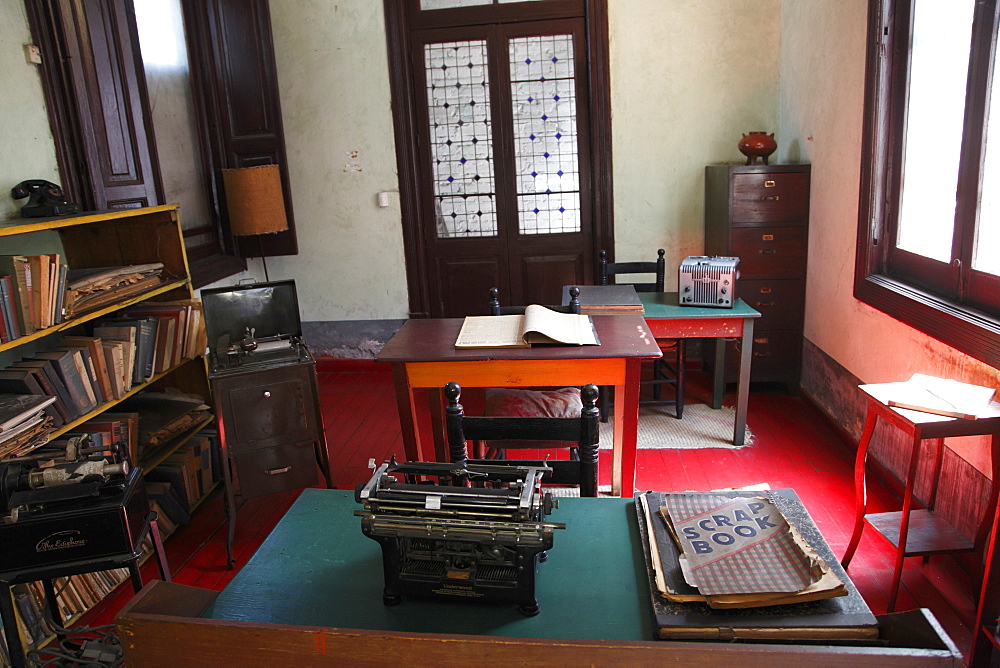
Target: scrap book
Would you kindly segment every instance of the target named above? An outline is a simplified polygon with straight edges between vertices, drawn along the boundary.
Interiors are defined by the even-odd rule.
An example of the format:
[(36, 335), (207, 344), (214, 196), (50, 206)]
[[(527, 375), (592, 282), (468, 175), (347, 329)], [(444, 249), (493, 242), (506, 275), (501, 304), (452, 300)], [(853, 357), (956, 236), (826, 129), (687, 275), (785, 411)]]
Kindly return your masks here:
[(599, 341), (590, 316), (560, 313), (539, 305), (528, 305), (523, 315), (467, 316), (456, 340), (455, 348), (499, 348), (528, 347), (539, 344), (588, 345), (598, 345)]
[[(877, 637), (876, 621), (792, 489), (763, 492), (734, 492), (672, 495), (656, 491), (636, 495), (636, 509), (649, 581), (657, 637), (663, 639), (742, 640), (760, 639), (867, 640)], [(682, 535), (686, 527), (700, 523), (698, 542), (709, 529), (708, 543), (714, 546), (730, 542), (728, 537), (751, 532), (737, 527), (752, 527), (743, 514), (770, 537), (792, 535), (807, 555), (807, 567), (798, 573), (812, 582), (799, 591), (774, 592), (775, 569), (743, 562), (733, 577), (743, 585), (756, 589), (755, 593), (729, 594), (706, 594), (687, 582), (681, 560), (684, 556), (660, 507), (670, 508), (670, 496), (679, 497), (692, 509), (704, 508), (721, 500), (726, 510), (691, 515), (674, 526)], [(687, 548), (707, 555), (706, 546), (698, 545)], [(781, 527), (780, 516), (787, 524), (787, 530)]]

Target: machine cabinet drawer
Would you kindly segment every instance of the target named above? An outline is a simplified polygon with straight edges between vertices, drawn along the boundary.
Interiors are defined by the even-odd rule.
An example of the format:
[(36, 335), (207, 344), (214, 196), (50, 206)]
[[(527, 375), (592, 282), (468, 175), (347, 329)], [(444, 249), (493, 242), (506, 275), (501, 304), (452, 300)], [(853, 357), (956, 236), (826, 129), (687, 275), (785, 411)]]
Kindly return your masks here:
[(313, 486), (318, 482), (317, 468), (314, 444), (288, 445), (262, 449), (240, 454), (233, 457), (235, 471), (241, 496), (248, 498)]
[(733, 224), (748, 223), (796, 223), (805, 224), (808, 219), (809, 197), (809, 176), (804, 173), (775, 173), (734, 174), (732, 178), (732, 220)]
[(731, 254), (740, 258), (739, 269), (742, 279), (768, 278), (800, 278), (805, 276), (807, 233), (806, 227), (788, 226), (786, 227), (734, 227), (731, 232)]
[(313, 441), (319, 438), (314, 409), (315, 398), (311, 365), (290, 365), (216, 380), (212, 385), (226, 432), (226, 445), (232, 454), (266, 447), (309, 440)]
[(738, 282), (738, 295), (751, 307), (762, 314), (755, 324), (757, 330), (779, 329), (794, 329), (801, 328), (804, 315), (805, 283), (799, 279), (786, 279), (766, 280), (742, 280)]

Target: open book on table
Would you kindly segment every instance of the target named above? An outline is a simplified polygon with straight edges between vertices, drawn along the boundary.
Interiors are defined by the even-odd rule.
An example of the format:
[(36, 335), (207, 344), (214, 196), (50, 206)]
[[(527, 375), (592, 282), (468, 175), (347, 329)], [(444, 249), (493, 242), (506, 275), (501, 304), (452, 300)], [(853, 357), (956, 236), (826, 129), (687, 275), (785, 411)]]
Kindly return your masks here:
[(941, 378), (915, 373), (908, 381), (884, 384), (887, 406), (907, 409), (954, 418), (973, 419), (989, 417), (1000, 417), (1000, 406), (994, 402), (995, 389), (961, 382), (951, 379)]
[(491, 348), (528, 347), (539, 344), (586, 345), (600, 345), (590, 316), (560, 313), (539, 305), (528, 305), (523, 315), (467, 316), (455, 344), (456, 348)]

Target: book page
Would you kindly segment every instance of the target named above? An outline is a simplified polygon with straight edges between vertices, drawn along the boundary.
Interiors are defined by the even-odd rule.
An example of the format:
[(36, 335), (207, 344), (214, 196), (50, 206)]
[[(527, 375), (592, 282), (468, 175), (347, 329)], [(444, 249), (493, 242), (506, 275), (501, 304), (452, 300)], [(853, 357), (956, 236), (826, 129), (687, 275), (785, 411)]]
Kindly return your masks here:
[(520, 347), (529, 347), (523, 336), (523, 329), (524, 315), (500, 315), (498, 316), (467, 316), (460, 331), (455, 344), (455, 348)]
[(530, 305), (525, 309), (524, 324), (524, 339), (530, 343), (560, 343), (578, 345), (599, 345), (590, 316), (560, 313), (539, 305)]

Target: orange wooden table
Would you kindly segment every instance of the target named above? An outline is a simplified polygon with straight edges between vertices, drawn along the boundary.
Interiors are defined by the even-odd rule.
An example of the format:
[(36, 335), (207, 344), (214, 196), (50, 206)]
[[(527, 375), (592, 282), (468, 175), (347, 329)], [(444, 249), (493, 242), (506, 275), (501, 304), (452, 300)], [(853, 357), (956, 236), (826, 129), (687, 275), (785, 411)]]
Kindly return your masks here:
[[(407, 321), (378, 354), (377, 361), (391, 363), (406, 458), (411, 461), (447, 461), (447, 450), (441, 417), (443, 413), (442, 389), (446, 382), (455, 381), (463, 387), (530, 387), (581, 386), (588, 383), (614, 387), (612, 492), (617, 495), (631, 496), (634, 487), (638, 417), (639, 374), (642, 360), (658, 358), (662, 355), (643, 317), (637, 314), (610, 316), (592, 315), (600, 346), (544, 346), (525, 348), (457, 349), (453, 347), (464, 319), (417, 319)], [(434, 452), (423, 446), (419, 437), (414, 397), (416, 391), (429, 391), (434, 425)]]

